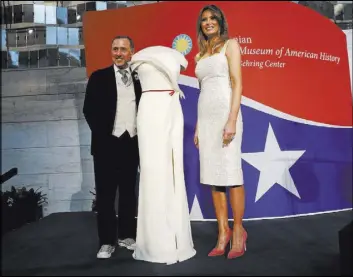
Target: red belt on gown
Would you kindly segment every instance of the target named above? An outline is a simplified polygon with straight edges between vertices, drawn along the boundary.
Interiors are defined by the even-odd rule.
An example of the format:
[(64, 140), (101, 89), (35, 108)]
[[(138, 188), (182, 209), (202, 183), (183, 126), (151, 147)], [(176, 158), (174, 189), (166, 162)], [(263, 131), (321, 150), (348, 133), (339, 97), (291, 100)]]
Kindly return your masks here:
[(142, 91), (142, 93), (147, 92), (169, 92), (170, 97), (171, 96), (176, 92), (173, 90), (145, 90), (147, 91)]

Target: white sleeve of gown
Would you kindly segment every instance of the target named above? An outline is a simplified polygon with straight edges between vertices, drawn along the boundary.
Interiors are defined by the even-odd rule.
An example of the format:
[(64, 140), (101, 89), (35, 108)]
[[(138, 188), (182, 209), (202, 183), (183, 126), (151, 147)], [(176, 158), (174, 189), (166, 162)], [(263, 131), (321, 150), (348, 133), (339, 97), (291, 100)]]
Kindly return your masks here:
[(156, 46), (154, 47), (149, 47), (142, 50), (133, 55), (130, 64), (131, 70), (137, 70), (138, 66), (144, 63), (147, 63), (152, 65), (165, 74), (169, 79), (175, 91), (180, 93), (181, 98), (185, 98), (184, 94), (181, 90), (177, 82), (166, 65), (163, 62), (163, 55), (171, 55), (176, 57), (176, 62), (186, 69), (188, 62), (182, 54), (174, 49), (165, 47)]
[(180, 54), (178, 58), (180, 65), (184, 68), (182, 69), (186, 70), (188, 66), (188, 62), (183, 54), (179, 53)]

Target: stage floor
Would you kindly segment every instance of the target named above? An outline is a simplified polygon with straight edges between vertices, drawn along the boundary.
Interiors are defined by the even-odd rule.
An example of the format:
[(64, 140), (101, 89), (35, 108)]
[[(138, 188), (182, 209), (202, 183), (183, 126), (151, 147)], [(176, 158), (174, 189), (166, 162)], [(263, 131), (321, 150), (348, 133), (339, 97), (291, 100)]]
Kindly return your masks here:
[(249, 236), (246, 254), (242, 257), (234, 260), (228, 260), (224, 257), (208, 258), (207, 254), (215, 244), (217, 231), (216, 222), (192, 222), (193, 237), (197, 253), (194, 259), (168, 266), (137, 261), (133, 260), (131, 251), (124, 249), (118, 248), (110, 260), (96, 260), (97, 240), (95, 214), (89, 212), (52, 214), (38, 222), (27, 225), (19, 229), (6, 234), (2, 240), (2, 276), (18, 276), (23, 275), (30, 276), (62, 276), (71, 275), (92, 276), (113, 275), (118, 276), (125, 275), (176, 275), (233, 276), (237, 275), (260, 276), (276, 275), (340, 276), (338, 236), (338, 231), (352, 220), (352, 211), (296, 218), (255, 221), (246, 221), (244, 224)]

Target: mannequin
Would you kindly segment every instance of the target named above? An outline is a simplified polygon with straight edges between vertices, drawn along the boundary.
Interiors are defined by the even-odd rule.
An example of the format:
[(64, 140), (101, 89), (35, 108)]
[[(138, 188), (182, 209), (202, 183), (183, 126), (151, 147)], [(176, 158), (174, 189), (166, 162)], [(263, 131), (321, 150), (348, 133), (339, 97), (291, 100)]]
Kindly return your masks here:
[(182, 54), (171, 48), (160, 46), (152, 46), (137, 52), (132, 58), (130, 67), (134, 71), (138, 71), (142, 89), (142, 93), (137, 116), (137, 127), (140, 162), (140, 173), (139, 196), (137, 230), (136, 249), (133, 254), (134, 259), (158, 263), (172, 264), (186, 260), (194, 256), (196, 252), (193, 247), (186, 190), (185, 186), (183, 162), (183, 136), (184, 122), (180, 99), (184, 95), (177, 83), (181, 71), (186, 69), (188, 62)]

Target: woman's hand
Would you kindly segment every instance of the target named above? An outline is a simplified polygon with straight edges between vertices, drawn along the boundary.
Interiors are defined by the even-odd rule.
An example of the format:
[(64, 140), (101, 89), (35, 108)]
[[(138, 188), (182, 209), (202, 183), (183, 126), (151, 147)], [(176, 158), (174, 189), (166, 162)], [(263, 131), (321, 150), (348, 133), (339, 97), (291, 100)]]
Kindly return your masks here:
[(228, 146), (234, 138), (236, 131), (236, 123), (238, 116), (240, 108), (242, 92), (242, 83), (241, 60), (241, 55), (240, 46), (235, 39), (230, 39), (228, 46), (226, 50), (226, 54), (229, 66), (230, 76), (230, 80), (232, 91), (230, 106), (230, 111), (228, 116), (228, 120), (224, 128), (223, 139), (223, 147)]
[(223, 135), (223, 147), (227, 147), (231, 142), (234, 138), (236, 133), (236, 121), (230, 120), (228, 120), (224, 128)]
[(199, 148), (198, 133), (197, 127), (195, 130), (194, 137), (194, 143), (197, 149)]

